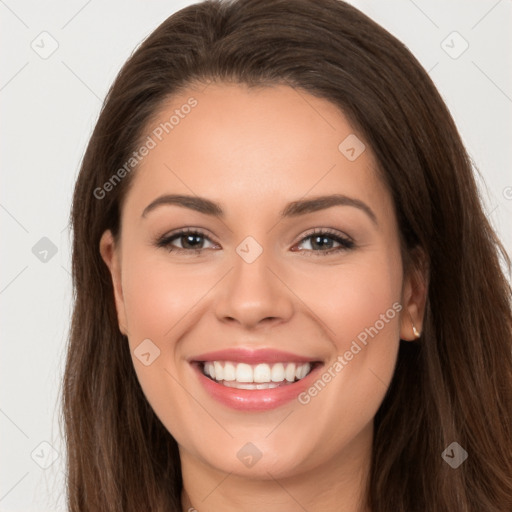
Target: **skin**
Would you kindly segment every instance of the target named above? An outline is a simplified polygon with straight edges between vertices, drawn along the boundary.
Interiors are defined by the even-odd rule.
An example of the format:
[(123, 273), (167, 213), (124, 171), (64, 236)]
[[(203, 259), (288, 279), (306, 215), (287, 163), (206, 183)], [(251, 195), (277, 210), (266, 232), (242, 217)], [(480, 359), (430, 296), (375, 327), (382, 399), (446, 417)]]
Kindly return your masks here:
[[(200, 512), (239, 510), (277, 512), (341, 510), (351, 512), (362, 511), (361, 498), (370, 465), (374, 415), (381, 404), (395, 368), (399, 339), (413, 340), (412, 322), (421, 333), (425, 296), (424, 277), (415, 272), (404, 275), (399, 246), (399, 233), (390, 193), (376, 174), (376, 162), (369, 146), (355, 161), (349, 161), (337, 147), (348, 135), (357, 133), (337, 107), (327, 101), (286, 86), (251, 89), (239, 84), (211, 84), (204, 89), (192, 88), (169, 100), (147, 133), (193, 96), (199, 103), (141, 162), (123, 205), (120, 244), (116, 245), (109, 230), (103, 234), (99, 250), (112, 275), (120, 330), (128, 336), (134, 367), (148, 402), (179, 445), (184, 483), (183, 511), (193, 506)], [(239, 412), (214, 401), (202, 387), (186, 358), (206, 352), (235, 347), (274, 348), (322, 360), (329, 368), (365, 328), (372, 326), (396, 301), (404, 307), (308, 404), (302, 405), (295, 400), (273, 410), (261, 412)], [(338, 206), (281, 220), (278, 213), (291, 201), (336, 193), (363, 201), (375, 213), (376, 223), (362, 210), (352, 206)], [(164, 193), (198, 195), (219, 203), (225, 212), (223, 220), (176, 205), (163, 205), (142, 216), (145, 207)], [(157, 238), (186, 227), (201, 228), (207, 238), (199, 238), (200, 254), (176, 253), (155, 245)], [(305, 236), (314, 228), (329, 228), (355, 241), (354, 248), (326, 255), (326, 251), (340, 246), (334, 239), (324, 249)], [(160, 356), (147, 367), (132, 352), (148, 337), (160, 350)], [(261, 255), (249, 265), (235, 249), (249, 235), (264, 249)], [(263, 455), (250, 469), (240, 462), (236, 452), (250, 441)], [(187, 247), (183, 236), (171, 242), (176, 248)]]

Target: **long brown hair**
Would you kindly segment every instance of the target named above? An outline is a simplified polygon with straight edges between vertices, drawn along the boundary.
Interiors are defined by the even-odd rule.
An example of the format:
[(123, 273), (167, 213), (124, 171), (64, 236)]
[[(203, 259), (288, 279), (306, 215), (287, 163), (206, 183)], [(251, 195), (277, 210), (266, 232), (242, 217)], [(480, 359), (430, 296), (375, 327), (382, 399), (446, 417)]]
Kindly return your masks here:
[[(404, 251), (411, 261), (418, 247), (424, 252), (429, 270), (428, 295), (421, 339), (401, 344), (394, 378), (375, 419), (374, 441), (367, 497), (372, 512), (502, 512), (512, 509), (512, 338), (511, 290), (503, 270), (511, 262), (484, 214), (469, 159), (448, 110), (429, 77), (405, 46), (357, 9), (339, 0), (237, 0), (201, 2), (183, 9), (166, 19), (143, 43), (124, 65), (110, 90), (84, 156), (72, 203), (74, 307), (63, 386), (63, 413), (67, 451), (68, 504), (70, 512), (180, 511), (181, 472), (177, 444), (149, 406), (136, 377), (126, 338), (119, 331), (110, 274), (99, 253), (99, 239), (107, 228), (119, 237), (120, 208), (136, 168), (99, 199), (97, 192), (130, 158), (146, 128), (166, 99), (193, 83), (230, 82), (252, 85), (286, 84), (328, 100), (339, 107), (372, 148), (395, 205)], [(454, 441), (468, 451), (468, 459), (455, 470), (440, 455)]]

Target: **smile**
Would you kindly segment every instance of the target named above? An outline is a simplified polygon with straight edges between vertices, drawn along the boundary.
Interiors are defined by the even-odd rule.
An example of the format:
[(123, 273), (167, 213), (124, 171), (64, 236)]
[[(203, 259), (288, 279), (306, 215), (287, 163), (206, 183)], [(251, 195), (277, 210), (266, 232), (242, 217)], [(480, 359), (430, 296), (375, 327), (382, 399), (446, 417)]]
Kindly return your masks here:
[(273, 409), (296, 399), (299, 394), (310, 386), (317, 376), (319, 367), (323, 366), (323, 362), (315, 359), (275, 350), (231, 349), (201, 355), (189, 360), (203, 388), (211, 398), (229, 408), (247, 411), (263, 411)]
[(271, 364), (263, 363), (252, 365), (245, 363), (238, 363), (226, 361), (208, 361), (203, 364), (203, 373), (208, 377), (217, 382), (221, 383), (225, 386), (238, 389), (268, 389), (277, 387), (295, 382), (307, 376), (310, 372), (312, 367), (311, 363), (298, 364), (291, 362), (279, 362)]

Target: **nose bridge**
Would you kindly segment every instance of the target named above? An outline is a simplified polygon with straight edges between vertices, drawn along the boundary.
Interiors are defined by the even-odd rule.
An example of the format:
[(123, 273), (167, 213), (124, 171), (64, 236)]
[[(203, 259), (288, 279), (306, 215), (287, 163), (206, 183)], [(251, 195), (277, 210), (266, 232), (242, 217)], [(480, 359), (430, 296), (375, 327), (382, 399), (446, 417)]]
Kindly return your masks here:
[(228, 318), (233, 319), (247, 326), (253, 326), (262, 320), (272, 318), (288, 319), (293, 310), (291, 295), (287, 288), (276, 275), (277, 264), (270, 249), (265, 249), (254, 237), (246, 237), (236, 248), (233, 258), (233, 270), (229, 274), (223, 288), (221, 296), (217, 304), (216, 312), (219, 319)]

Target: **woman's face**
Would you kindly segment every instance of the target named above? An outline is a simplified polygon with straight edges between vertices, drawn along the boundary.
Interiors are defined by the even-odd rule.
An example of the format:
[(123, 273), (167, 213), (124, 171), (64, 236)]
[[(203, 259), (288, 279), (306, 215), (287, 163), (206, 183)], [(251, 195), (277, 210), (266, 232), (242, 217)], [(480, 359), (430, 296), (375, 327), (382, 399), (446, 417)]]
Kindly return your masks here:
[(330, 462), (368, 458), (372, 435), (372, 421), (392, 378), (400, 339), (413, 339), (410, 313), (418, 330), (421, 326), (410, 279), (404, 279), (396, 218), (389, 192), (377, 176), (375, 158), (343, 114), (332, 103), (286, 86), (252, 89), (242, 85), (211, 84), (202, 91), (192, 88), (171, 100), (142, 138), (147, 150), (138, 151), (140, 162), (123, 205), (120, 245), (116, 246), (108, 230), (101, 240), (101, 254), (112, 272), (120, 329), (128, 337), (135, 370), (148, 402), (179, 445), (183, 464), (258, 478), (283, 477), (311, 471)]

